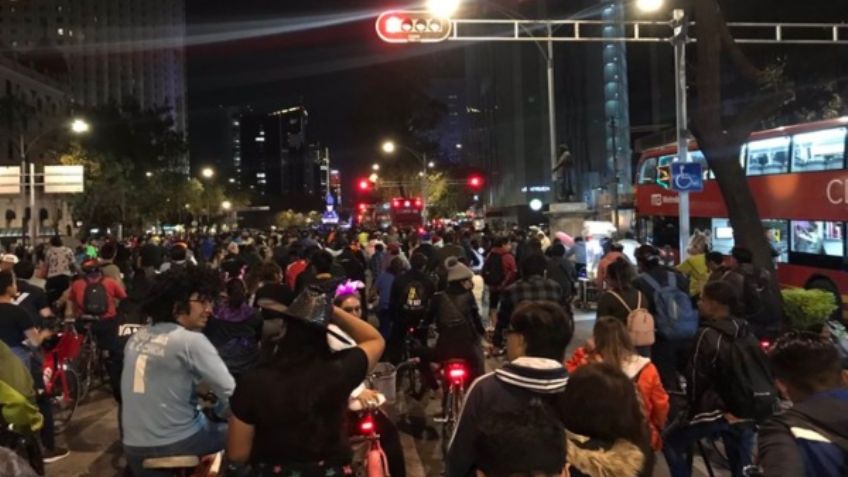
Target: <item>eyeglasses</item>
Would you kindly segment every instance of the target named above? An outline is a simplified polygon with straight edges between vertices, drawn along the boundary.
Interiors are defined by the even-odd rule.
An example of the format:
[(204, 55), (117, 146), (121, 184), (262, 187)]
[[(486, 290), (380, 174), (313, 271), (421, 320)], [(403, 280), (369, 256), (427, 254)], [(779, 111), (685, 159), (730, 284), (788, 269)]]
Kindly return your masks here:
[(214, 304), (214, 302), (210, 299), (190, 299), (189, 302), (192, 303), (197, 303), (201, 305), (202, 307), (207, 308), (212, 308)]
[(342, 308), (345, 312), (353, 314), (357, 313), (361, 313), (362, 309), (361, 305), (356, 307), (344, 307)]

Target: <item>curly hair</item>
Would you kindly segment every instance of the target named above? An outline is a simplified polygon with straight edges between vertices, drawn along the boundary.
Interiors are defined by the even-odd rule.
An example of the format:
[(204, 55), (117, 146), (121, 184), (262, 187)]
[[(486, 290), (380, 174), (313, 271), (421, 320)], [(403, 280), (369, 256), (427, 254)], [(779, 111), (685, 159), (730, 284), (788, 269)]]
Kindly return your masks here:
[(164, 273), (157, 276), (147, 296), (142, 305), (142, 311), (152, 319), (153, 323), (176, 322), (176, 314), (188, 312), (190, 299), (195, 294), (199, 299), (217, 300), (222, 288), (222, 281), (217, 271), (206, 267), (190, 266), (171, 269)]

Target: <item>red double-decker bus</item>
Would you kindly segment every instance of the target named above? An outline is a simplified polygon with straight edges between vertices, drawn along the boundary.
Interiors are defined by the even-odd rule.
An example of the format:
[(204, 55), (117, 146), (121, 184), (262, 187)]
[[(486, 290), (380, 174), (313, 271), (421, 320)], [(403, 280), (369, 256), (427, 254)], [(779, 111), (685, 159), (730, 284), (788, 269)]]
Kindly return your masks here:
[[(739, 160), (748, 177), (748, 183), (757, 205), (770, 241), (777, 254), (778, 278), (782, 286), (824, 289), (833, 292), (844, 307), (848, 302), (848, 262), (846, 258), (846, 222), (848, 218), (848, 171), (846, 167), (846, 151), (848, 147), (848, 116), (839, 119), (795, 125), (754, 133), (743, 147)], [(678, 247), (678, 194), (669, 188), (669, 165), (676, 158), (677, 148), (671, 145), (646, 151), (641, 158), (637, 168), (636, 187), (637, 230), (640, 238), (660, 246)], [(717, 184), (696, 144), (692, 143), (689, 148), (692, 159), (703, 164), (705, 184), (703, 193), (690, 193), (691, 228), (711, 232), (713, 249), (728, 254), (734, 242), (726, 208)]]

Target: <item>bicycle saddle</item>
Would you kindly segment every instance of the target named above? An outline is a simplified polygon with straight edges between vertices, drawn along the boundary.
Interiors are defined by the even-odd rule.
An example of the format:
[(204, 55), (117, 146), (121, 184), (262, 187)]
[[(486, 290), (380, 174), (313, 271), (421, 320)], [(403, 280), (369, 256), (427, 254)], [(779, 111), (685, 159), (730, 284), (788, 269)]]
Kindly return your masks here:
[(197, 467), (200, 463), (200, 459), (198, 456), (190, 455), (178, 455), (174, 456), (169, 456), (143, 459), (143, 468), (148, 469), (173, 469), (192, 468)]

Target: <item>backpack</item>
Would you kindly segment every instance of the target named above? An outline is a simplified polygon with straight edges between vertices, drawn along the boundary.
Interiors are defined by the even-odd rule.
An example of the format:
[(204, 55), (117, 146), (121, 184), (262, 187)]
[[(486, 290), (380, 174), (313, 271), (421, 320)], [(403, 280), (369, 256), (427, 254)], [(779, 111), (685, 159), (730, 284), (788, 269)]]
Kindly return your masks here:
[(662, 286), (652, 277), (647, 273), (640, 275), (654, 292), (653, 298), (656, 311), (654, 316), (657, 330), (663, 337), (671, 340), (692, 338), (698, 333), (699, 319), (697, 312), (692, 305), (691, 299), (687, 293), (678, 288), (676, 273), (669, 271), (667, 285)]
[(102, 277), (96, 281), (88, 281), (83, 292), (83, 312), (88, 315), (99, 317), (104, 315), (108, 310), (109, 298), (106, 288), (103, 283)]
[(429, 297), (426, 296), (424, 284), (417, 280), (411, 280), (403, 289), (401, 297), (401, 310), (408, 312), (423, 312), (428, 308), (429, 302)]
[(737, 417), (745, 419), (752, 419), (758, 422), (762, 421), (773, 415), (779, 402), (778, 393), (765, 355), (758, 340), (752, 333), (745, 331), (742, 336), (732, 337), (717, 330), (721, 335), (719, 343), (726, 342), (727, 350), (721, 360), (718, 379), (716, 385), (719, 394), (730, 412)]
[(629, 307), (625, 300), (614, 291), (610, 291), (610, 293), (618, 299), (628, 312), (626, 323), (627, 329), (634, 346), (639, 347), (650, 346), (655, 343), (655, 325), (654, 318), (648, 310), (642, 307), (642, 293), (637, 291), (638, 299), (636, 309)]
[(754, 267), (743, 267), (740, 273), (743, 279), (742, 302), (744, 306), (745, 318), (754, 323), (761, 323), (768, 317), (762, 316), (766, 310), (764, 305), (766, 301), (765, 295), (768, 285), (768, 278), (762, 269)]
[(502, 254), (491, 253), (485, 262), (481, 273), (485, 284), (491, 286), (498, 286), (502, 284), (506, 278), (503, 263), (503, 259)]
[(825, 326), (829, 329), (831, 338), (839, 352), (839, 354), (844, 366), (847, 361), (848, 363), (848, 331), (842, 323), (834, 320), (830, 320), (826, 322)]

